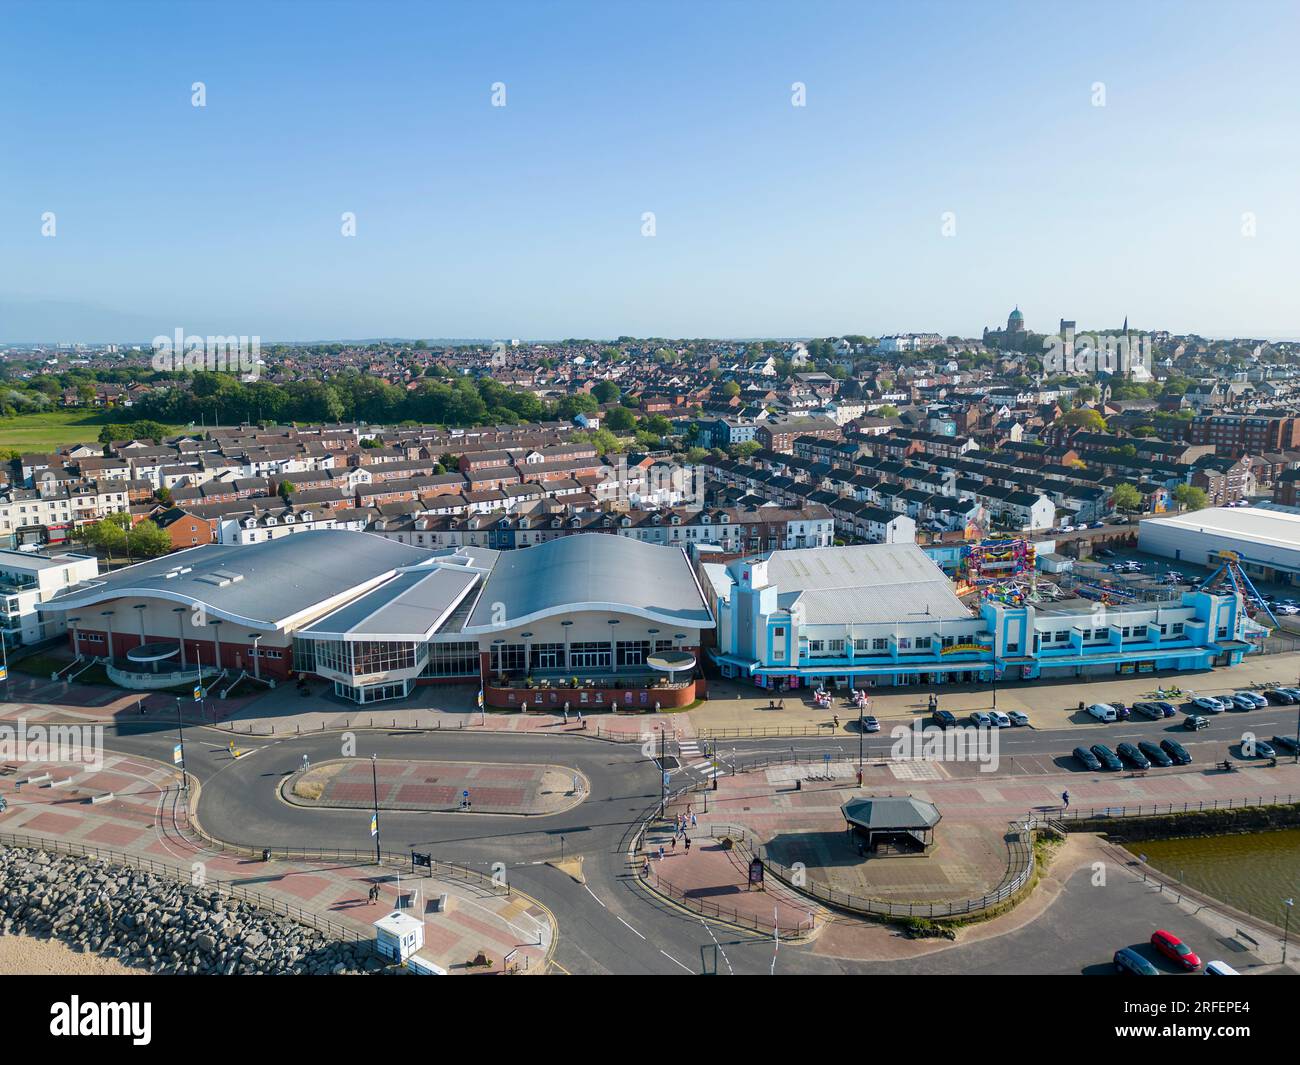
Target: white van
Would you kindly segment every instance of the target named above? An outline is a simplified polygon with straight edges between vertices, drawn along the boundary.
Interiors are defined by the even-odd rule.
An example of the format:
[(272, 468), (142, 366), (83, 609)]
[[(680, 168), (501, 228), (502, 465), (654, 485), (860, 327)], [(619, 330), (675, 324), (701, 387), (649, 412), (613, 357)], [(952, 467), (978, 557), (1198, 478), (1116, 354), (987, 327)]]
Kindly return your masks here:
[(1100, 703), (1095, 703), (1087, 706), (1087, 712), (1097, 720), (1103, 722), (1113, 722), (1117, 720), (1117, 713), (1114, 707), (1108, 704)]
[(1205, 966), (1204, 973), (1207, 975), (1240, 975), (1238, 972), (1225, 962), (1216, 960), (1208, 962)]

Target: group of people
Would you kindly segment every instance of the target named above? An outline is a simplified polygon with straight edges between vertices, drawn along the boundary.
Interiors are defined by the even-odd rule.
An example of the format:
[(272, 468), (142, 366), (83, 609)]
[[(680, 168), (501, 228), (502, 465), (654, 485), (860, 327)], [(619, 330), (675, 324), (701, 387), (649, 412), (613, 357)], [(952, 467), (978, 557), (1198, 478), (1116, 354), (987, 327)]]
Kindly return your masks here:
[[(664, 860), (669, 853), (675, 853), (678, 840), (683, 840), (685, 852), (689, 854), (692, 842), (686, 829), (697, 827), (697, 818), (689, 806), (685, 813), (679, 812), (675, 815), (673, 834), (666, 848), (662, 843), (658, 846), (655, 856), (660, 861)], [(648, 856), (643, 860), (642, 875), (648, 875), (650, 863)]]

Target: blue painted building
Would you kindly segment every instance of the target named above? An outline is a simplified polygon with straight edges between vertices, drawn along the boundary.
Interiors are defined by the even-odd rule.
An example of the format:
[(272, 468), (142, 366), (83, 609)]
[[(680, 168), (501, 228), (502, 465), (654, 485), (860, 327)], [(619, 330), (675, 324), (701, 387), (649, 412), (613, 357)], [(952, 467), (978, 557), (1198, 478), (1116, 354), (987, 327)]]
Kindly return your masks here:
[(782, 551), (704, 566), (706, 592), (717, 619), (715, 661), (725, 676), (751, 678), (759, 687), (782, 688), (821, 685), (871, 687), (1111, 676), (1237, 664), (1252, 648), (1244, 633), (1249, 624), (1235, 597), (1189, 590), (1177, 602), (1108, 605), (1079, 599), (1062, 603), (1010, 605), (986, 600), (970, 608), (955, 595), (949, 580), (923, 550), (911, 544), (881, 544)]

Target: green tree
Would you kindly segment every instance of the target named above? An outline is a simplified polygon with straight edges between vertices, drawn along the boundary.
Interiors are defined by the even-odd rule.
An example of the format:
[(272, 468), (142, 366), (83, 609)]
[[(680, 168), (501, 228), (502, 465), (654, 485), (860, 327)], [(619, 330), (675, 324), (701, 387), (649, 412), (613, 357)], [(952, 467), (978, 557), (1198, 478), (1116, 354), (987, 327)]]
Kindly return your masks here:
[(132, 555), (149, 558), (164, 554), (172, 549), (171, 539), (165, 531), (153, 521), (145, 520), (135, 525), (126, 535), (128, 549)]
[(1116, 487), (1112, 497), (1113, 504), (1118, 511), (1130, 514), (1139, 510), (1142, 504), (1141, 495), (1133, 485), (1126, 483), (1122, 483)]
[(1178, 484), (1173, 491), (1173, 497), (1176, 503), (1185, 510), (1194, 511), (1205, 508), (1208, 504), (1208, 497), (1205, 491), (1198, 487), (1187, 484)]
[(620, 390), (614, 382), (609, 380), (600, 380), (592, 389), (591, 393), (602, 405), (617, 402), (621, 395)]
[(626, 433), (634, 430), (636, 426), (636, 418), (628, 408), (620, 406), (612, 409), (605, 416), (603, 420), (603, 426), (617, 433)]

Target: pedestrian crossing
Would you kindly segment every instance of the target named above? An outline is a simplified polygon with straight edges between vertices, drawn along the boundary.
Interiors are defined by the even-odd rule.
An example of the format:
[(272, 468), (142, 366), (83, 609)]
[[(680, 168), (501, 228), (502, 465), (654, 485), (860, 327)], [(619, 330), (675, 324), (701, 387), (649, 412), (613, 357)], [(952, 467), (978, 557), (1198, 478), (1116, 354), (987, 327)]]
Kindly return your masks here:
[(706, 757), (695, 740), (691, 739), (682, 739), (677, 742), (679, 762), (686, 768), (709, 780), (721, 775), (721, 769), (714, 767), (712, 760)]

